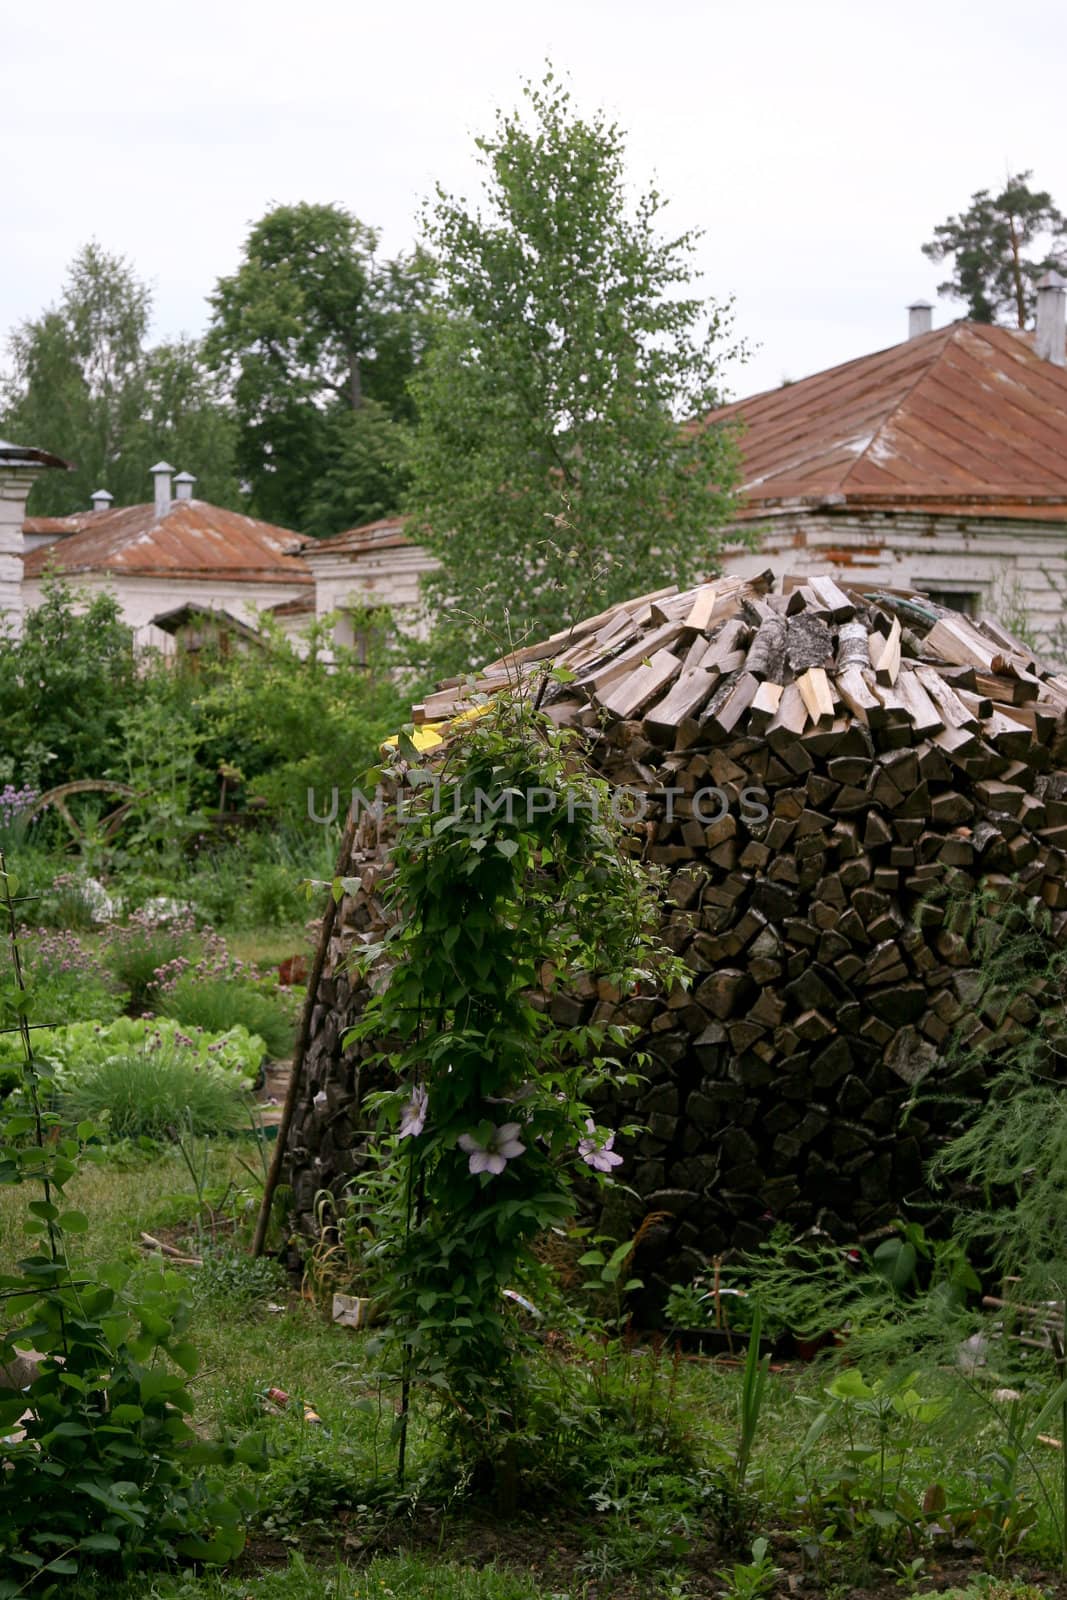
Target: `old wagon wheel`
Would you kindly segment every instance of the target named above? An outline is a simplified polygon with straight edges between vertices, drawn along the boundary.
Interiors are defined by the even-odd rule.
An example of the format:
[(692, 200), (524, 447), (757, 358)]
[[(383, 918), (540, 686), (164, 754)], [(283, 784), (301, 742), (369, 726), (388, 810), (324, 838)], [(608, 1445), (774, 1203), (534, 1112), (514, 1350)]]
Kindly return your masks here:
[(72, 811), (68, 802), (75, 796), (89, 794), (123, 797), (121, 804), (101, 818), (93, 818), (94, 822), (101, 830), (105, 842), (110, 842), (117, 833), (125, 819), (137, 792), (128, 785), (109, 780), (79, 780), (64, 784), (43, 793), (24, 814), (30, 822), (50, 808), (58, 812), (67, 826), (73, 846), (81, 846), (85, 837), (85, 830)]

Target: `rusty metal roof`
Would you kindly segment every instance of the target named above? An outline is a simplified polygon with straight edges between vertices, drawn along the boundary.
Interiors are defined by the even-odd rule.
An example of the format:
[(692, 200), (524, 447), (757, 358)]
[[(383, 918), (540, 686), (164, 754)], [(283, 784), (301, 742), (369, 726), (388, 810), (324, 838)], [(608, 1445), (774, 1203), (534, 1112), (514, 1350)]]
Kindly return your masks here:
[(1067, 371), (1034, 354), (1032, 335), (962, 321), (718, 410), (713, 419), (742, 422), (743, 484), (747, 516), (763, 516), (784, 502), (929, 510), (1061, 521), (1067, 512)]
[(71, 463), (52, 453), (37, 447), (17, 445), (8, 441), (0, 440), (0, 466), (10, 467), (31, 466), (42, 466), (67, 470), (71, 470)]
[(312, 559), (317, 555), (359, 554), (374, 550), (405, 545), (410, 542), (404, 531), (406, 520), (403, 516), (382, 519), (324, 538), (307, 538), (301, 541), (300, 550), (305, 557)]
[(57, 522), (68, 535), (61, 543), (44, 545), (24, 556), (24, 577), (39, 578), (49, 567), (70, 574), (100, 573), (209, 580), (213, 578), (264, 583), (312, 584), (311, 573), (299, 553), (300, 539), (294, 532), (197, 500), (175, 500), (164, 517), (158, 517), (153, 504), (89, 512), (62, 519), (29, 519), (26, 531), (54, 531)]

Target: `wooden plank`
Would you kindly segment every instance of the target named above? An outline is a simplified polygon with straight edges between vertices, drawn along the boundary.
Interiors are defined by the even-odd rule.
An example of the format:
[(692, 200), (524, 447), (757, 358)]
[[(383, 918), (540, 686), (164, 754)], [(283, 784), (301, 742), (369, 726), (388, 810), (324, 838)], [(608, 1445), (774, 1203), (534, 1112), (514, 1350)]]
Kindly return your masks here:
[(764, 680), (760, 684), (749, 709), (749, 731), (754, 734), (764, 732), (774, 720), (783, 694), (783, 686)]
[(983, 725), (984, 736), (1000, 754), (1016, 759), (1025, 758), (1035, 741), (1032, 727), (994, 707)]
[(670, 740), (686, 718), (694, 718), (710, 696), (718, 680), (718, 674), (698, 668), (680, 676), (666, 695), (656, 702), (645, 714), (644, 729), (649, 738), (660, 743), (666, 738)]
[(749, 626), (739, 619), (731, 619), (722, 626), (708, 647), (701, 661), (701, 665), (706, 669), (716, 668), (724, 673), (732, 669), (726, 664), (732, 655), (748, 642), (750, 631)]
[(940, 617), (925, 637), (924, 644), (926, 651), (954, 664), (974, 667), (986, 671), (1000, 671), (1004, 663), (1003, 653), (987, 640), (960, 615), (952, 618)]
[(694, 637), (683, 660), (683, 673), (689, 672), (699, 666), (708, 650), (708, 642), (702, 634), (698, 633)]
[(932, 735), (932, 740), (950, 759), (958, 762), (970, 754), (977, 747), (978, 741), (974, 732), (954, 726), (945, 726)]
[(1033, 671), (1037, 667), (1036, 659), (1030, 646), (1006, 630), (996, 618), (983, 615), (977, 621), (978, 629), (1000, 647), (1002, 651), (1018, 657), (1022, 665), (1028, 670)]
[(687, 629), (697, 632), (704, 632), (717, 620), (728, 614), (739, 602), (745, 580), (734, 578), (709, 583), (699, 591), (684, 620)]
[(888, 638), (881, 643), (877, 658), (873, 663), (878, 683), (887, 686), (894, 686), (900, 669), (901, 651), (901, 626), (899, 618), (894, 617)]
[(855, 614), (855, 604), (837, 585), (830, 575), (812, 576), (809, 581), (810, 587), (815, 594), (823, 610), (829, 614), (834, 622), (841, 623), (850, 620)]
[(1029, 727), (1039, 742), (1046, 743), (1055, 735), (1060, 719), (1059, 708), (1048, 703), (1030, 701), (1019, 705), (994, 703), (994, 713), (1000, 712)]
[(616, 655), (603, 667), (593, 673), (581, 675), (574, 687), (592, 697), (599, 697), (617, 680), (625, 676), (632, 667), (637, 666), (645, 657), (650, 657), (658, 650), (670, 646), (679, 636), (682, 630), (682, 623), (675, 621), (663, 625), (642, 637)]
[(919, 681), (939, 710), (946, 725), (951, 727), (972, 730), (978, 729), (978, 720), (963, 703), (955, 692), (932, 667), (921, 664), (914, 669)]
[(817, 726), (824, 727), (833, 723), (835, 712), (835, 701), (826, 672), (822, 667), (813, 666), (797, 678), (796, 683), (810, 718)]
[(721, 703), (716, 695), (713, 699), (703, 723), (708, 726), (725, 737), (733, 732), (754, 698), (759, 686), (757, 680), (749, 674), (741, 673)]
[[(868, 724), (872, 711), (877, 716), (882, 710), (881, 704), (873, 694), (869, 680), (863, 668), (856, 664), (851, 664), (836, 672), (836, 688), (841, 698), (861, 722)], [(864, 631), (863, 636), (863, 648), (866, 655), (866, 635)]]
[(780, 682), (785, 669), (787, 628), (783, 619), (772, 613), (760, 623), (752, 640), (744, 669), (761, 681)]
[(793, 744), (806, 726), (808, 715), (800, 690), (795, 682), (785, 686), (779, 700), (778, 708), (768, 728), (767, 739), (772, 749), (778, 752)]
[(905, 668), (900, 673), (894, 686), (899, 697), (906, 707), (908, 715), (917, 734), (924, 737), (943, 727), (942, 715), (918, 680), (913, 669)]
[(601, 708), (609, 714), (624, 720), (635, 716), (651, 702), (681, 670), (681, 661), (670, 651), (662, 647), (618, 681), (614, 681), (606, 694), (596, 696)]
[(843, 623), (838, 630), (838, 641), (836, 659), (836, 665), (839, 670), (854, 666), (865, 667), (870, 663), (867, 631), (862, 622), (856, 620)]

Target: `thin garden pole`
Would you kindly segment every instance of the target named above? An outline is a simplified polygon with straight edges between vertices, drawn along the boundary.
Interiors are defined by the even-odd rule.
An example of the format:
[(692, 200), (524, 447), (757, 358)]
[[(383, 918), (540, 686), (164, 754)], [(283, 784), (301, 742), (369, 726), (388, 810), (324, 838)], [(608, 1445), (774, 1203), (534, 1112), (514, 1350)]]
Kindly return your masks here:
[[(318, 989), (335, 923), (338, 905), (331, 888), (323, 917), (319, 940), (309, 974), (306, 994), (290, 1079), (270, 1166), (268, 1171), (252, 1244), (252, 1257), (259, 1257), (263, 1253), (274, 1195), (281, 1175), (292, 1120), (303, 1079), (306, 1057), (311, 1038), (312, 1018), (317, 1000)], [(342, 836), (335, 876), (340, 878), (345, 873), (354, 841), (356, 827), (355, 806), (349, 810)]]

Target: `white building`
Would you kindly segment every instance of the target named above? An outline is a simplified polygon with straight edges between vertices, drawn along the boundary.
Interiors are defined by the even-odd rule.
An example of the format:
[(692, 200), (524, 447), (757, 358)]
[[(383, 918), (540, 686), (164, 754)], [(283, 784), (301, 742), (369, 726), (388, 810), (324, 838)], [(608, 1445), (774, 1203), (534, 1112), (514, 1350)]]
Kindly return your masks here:
[(386, 623), (398, 632), (423, 638), (428, 626), (420, 584), (421, 576), (439, 564), (424, 548), (406, 537), (403, 518), (385, 519), (321, 539), (305, 539), (300, 551), (313, 575), (316, 616), (336, 613), (335, 636), (339, 644), (368, 649), (370, 632)]
[(299, 553), (301, 540), (295, 533), (192, 498), (195, 480), (189, 472), (177, 474), (164, 462), (152, 469), (155, 491), (152, 503), (114, 509), (103, 490), (93, 496), (94, 510), (64, 518), (29, 518), (24, 526), (29, 550), (23, 561), (22, 605), (28, 610), (39, 602), (47, 573), (55, 571), (90, 593), (109, 591), (117, 597), (124, 620), (134, 629), (135, 643), (173, 649), (173, 633), (153, 624), (156, 617), (169, 618), (179, 607), (190, 607), (201, 616), (214, 611), (254, 627), (260, 614), (278, 608), (283, 627), (288, 616), (310, 620), (310, 604), (305, 615), (299, 602), (310, 602), (313, 581), (310, 569)]
[(841, 582), (924, 591), (944, 604), (969, 613), (994, 612), (1011, 626), (1028, 625), (1045, 646), (1062, 654), (1067, 593), (1067, 384), (1064, 280), (1050, 272), (1039, 285), (1037, 330), (1033, 334), (965, 321), (933, 331), (929, 305), (911, 306), (909, 339), (896, 346), (725, 407), (709, 420), (739, 424), (743, 469), (742, 511), (736, 525), (755, 537), (753, 550), (734, 549), (723, 557), (728, 571), (749, 574), (770, 567), (776, 575), (832, 572)]

